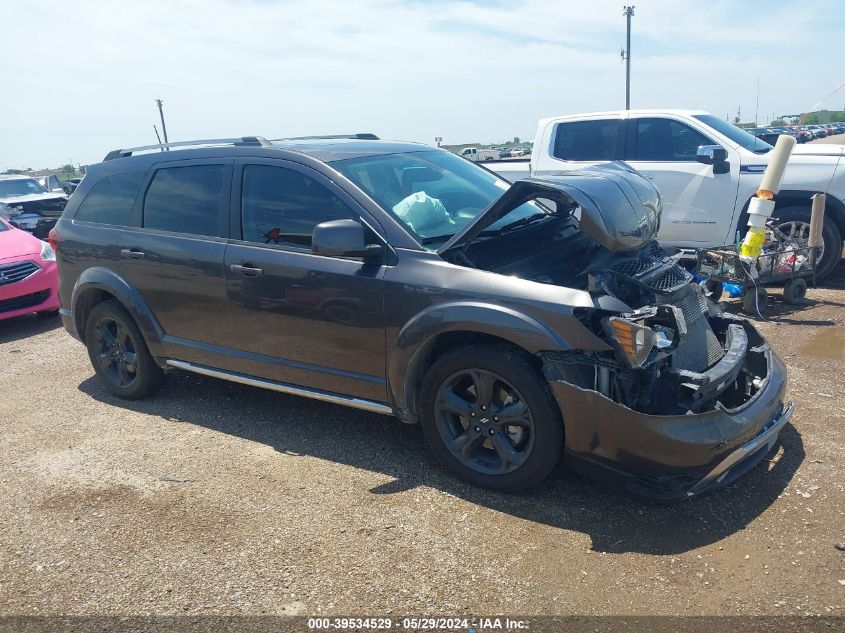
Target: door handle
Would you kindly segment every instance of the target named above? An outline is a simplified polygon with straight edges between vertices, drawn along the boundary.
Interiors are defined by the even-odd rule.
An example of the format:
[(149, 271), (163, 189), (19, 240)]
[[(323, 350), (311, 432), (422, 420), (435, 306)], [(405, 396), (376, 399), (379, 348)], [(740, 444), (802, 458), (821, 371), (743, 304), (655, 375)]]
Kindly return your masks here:
[(120, 253), (122, 257), (134, 259), (139, 259), (145, 257), (145, 253), (135, 248), (130, 249), (121, 249)]
[(245, 276), (258, 276), (263, 275), (264, 271), (262, 268), (255, 267), (248, 265), (244, 265), (232, 264), (229, 269), (233, 272), (239, 273)]

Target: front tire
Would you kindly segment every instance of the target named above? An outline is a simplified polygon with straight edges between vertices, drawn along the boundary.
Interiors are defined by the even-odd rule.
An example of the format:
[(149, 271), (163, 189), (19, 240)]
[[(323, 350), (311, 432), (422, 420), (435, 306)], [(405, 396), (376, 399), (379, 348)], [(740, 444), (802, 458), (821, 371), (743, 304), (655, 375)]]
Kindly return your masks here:
[(109, 392), (123, 399), (136, 400), (150, 395), (159, 389), (164, 379), (163, 371), (155, 362), (150, 353), (139, 329), (130, 315), (116, 300), (101, 302), (93, 308), (86, 322), (85, 339), (90, 359), (99, 379)]
[[(823, 250), (820, 257), (816, 263), (816, 278), (820, 280), (827, 276), (840, 261), (842, 250), (842, 237), (838, 228), (830, 216), (826, 213), (822, 230)], [(793, 238), (801, 245), (806, 246), (809, 234), (810, 212), (809, 208), (798, 206), (790, 206), (775, 210), (774, 215), (777, 219), (776, 226), (780, 231)]]
[(503, 345), (479, 345), (459, 348), (448, 352), (435, 361), (425, 376), (420, 394), (422, 429), (432, 452), (448, 467), (465, 480), (482, 487), (506, 491), (523, 489), (537, 484), (549, 475), (559, 461), (563, 448), (563, 424), (558, 406), (543, 376), (520, 351)]

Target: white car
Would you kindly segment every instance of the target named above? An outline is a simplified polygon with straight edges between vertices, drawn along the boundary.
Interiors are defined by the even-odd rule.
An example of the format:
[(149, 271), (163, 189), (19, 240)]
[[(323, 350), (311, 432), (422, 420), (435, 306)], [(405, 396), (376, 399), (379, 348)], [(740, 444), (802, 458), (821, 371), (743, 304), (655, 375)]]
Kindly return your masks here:
[[(662, 244), (684, 248), (712, 247), (735, 243), (737, 234), (745, 234), (748, 203), (759, 186), (772, 146), (728, 122), (704, 111), (678, 110), (638, 110), (591, 113), (546, 118), (539, 122), (531, 162), (501, 161), (486, 166), (511, 182), (529, 176), (576, 170), (591, 165), (612, 160), (623, 160), (652, 180), (663, 194), (663, 213), (658, 238)], [(827, 206), (823, 233), (824, 247), (816, 268), (820, 278), (829, 273), (842, 256), (845, 231), (845, 146), (833, 144), (803, 144), (795, 147), (786, 171), (774, 214), (783, 229), (800, 240), (806, 240), (809, 232), (810, 198), (817, 192), (827, 192)]]

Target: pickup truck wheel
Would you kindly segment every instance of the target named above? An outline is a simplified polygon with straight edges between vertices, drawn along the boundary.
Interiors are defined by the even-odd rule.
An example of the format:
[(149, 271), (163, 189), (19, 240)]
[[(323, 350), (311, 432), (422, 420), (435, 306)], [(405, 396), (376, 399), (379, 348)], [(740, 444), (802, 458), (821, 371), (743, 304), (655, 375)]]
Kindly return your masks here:
[[(822, 231), (823, 245), (816, 262), (816, 279), (822, 279), (830, 273), (839, 261), (842, 251), (842, 237), (838, 228), (831, 218), (826, 215)], [(777, 219), (775, 226), (783, 233), (802, 245), (806, 245), (809, 235), (810, 211), (807, 207), (792, 206), (778, 209), (773, 214)]]
[(87, 319), (85, 339), (90, 359), (99, 379), (109, 392), (121, 398), (133, 400), (145, 397), (157, 391), (163, 382), (164, 373), (151, 356), (139, 329), (132, 318), (117, 301), (105, 301), (95, 306)]
[(537, 484), (551, 472), (562, 454), (563, 440), (563, 425), (558, 407), (543, 376), (518, 351), (505, 346), (469, 346), (450, 351), (439, 358), (428, 371), (421, 389), (421, 421), (426, 440), (437, 457), (461, 477), (476, 485), (499, 490), (517, 490)]

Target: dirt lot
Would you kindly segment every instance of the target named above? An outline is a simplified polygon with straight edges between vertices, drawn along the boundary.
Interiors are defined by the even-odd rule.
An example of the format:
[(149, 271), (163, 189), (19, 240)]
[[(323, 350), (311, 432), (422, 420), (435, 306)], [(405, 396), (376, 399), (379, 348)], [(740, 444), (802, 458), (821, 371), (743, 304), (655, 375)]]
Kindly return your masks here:
[(774, 319), (759, 325), (788, 363), (795, 414), (775, 454), (728, 490), (667, 509), (610, 491), (560, 468), (543, 487), (523, 495), (493, 494), (462, 484), (432, 461), (419, 430), (389, 418), (191, 375), (176, 374), (159, 396), (136, 404), (114, 400), (95, 381), (84, 349), (54, 321), (28, 317), (0, 323), (0, 363), (4, 394), (0, 403), (0, 495), (0, 614), (420, 614), (845, 614), (845, 553), (835, 547), (845, 541), (845, 403), (845, 267), (844, 263), (824, 289), (810, 290), (808, 306), (796, 311), (773, 298)]

